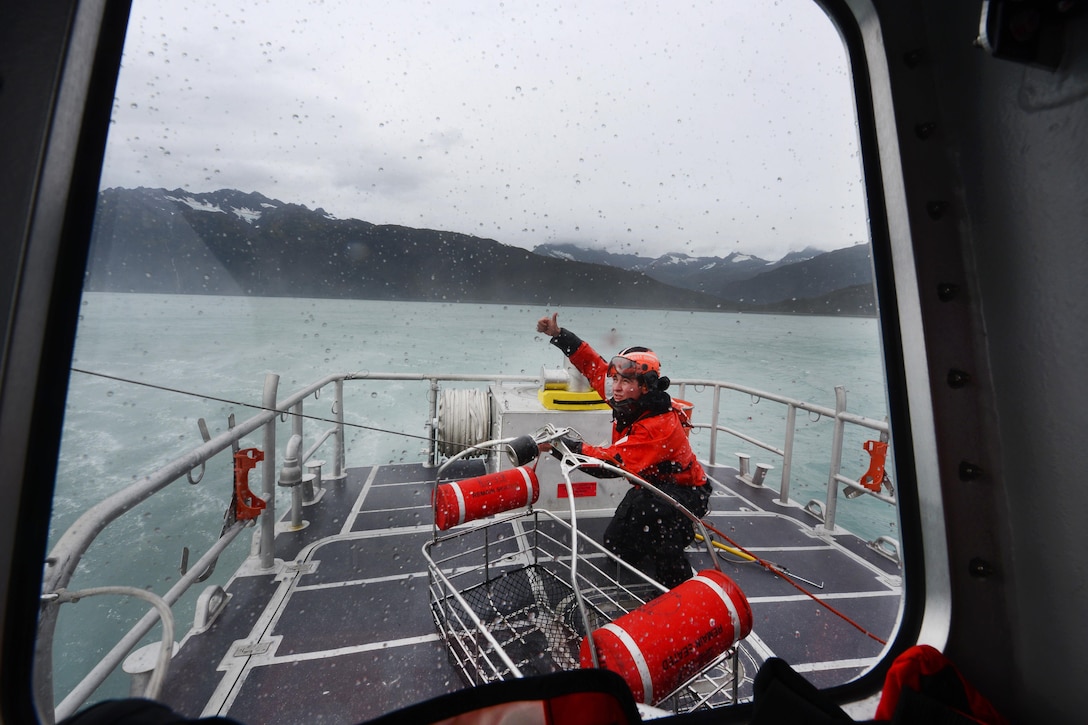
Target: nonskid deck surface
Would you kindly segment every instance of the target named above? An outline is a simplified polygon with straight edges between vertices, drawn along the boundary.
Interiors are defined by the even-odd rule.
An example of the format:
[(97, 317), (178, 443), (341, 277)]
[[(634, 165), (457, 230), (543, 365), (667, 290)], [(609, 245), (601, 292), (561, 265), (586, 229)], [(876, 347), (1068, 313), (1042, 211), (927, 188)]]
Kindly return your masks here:
[[(349, 470), (345, 480), (327, 483), (321, 502), (304, 509), (305, 529), (276, 535), (276, 569), (263, 572), (251, 562), (227, 586), (232, 599), (208, 632), (188, 638), (174, 659), (162, 699), (187, 717), (221, 713), (247, 723), (281, 722), (358, 723), (465, 686), (437, 633), (429, 607), (426, 565), (420, 549), (432, 536), (430, 497), (434, 472), (416, 463)], [(775, 506), (764, 491), (743, 487), (737, 492), (716, 492), (708, 522), (754, 554), (822, 584), (824, 589), (807, 588), (856, 624), (851, 624), (780, 577), (724, 552), (722, 568), (743, 589), (752, 607), (755, 628), (745, 644), (758, 661), (772, 654), (784, 658), (818, 686), (844, 682), (862, 671), (881, 653), (882, 645), (857, 627), (886, 639), (893, 629), (899, 608), (896, 565), (858, 546), (853, 552), (806, 533), (799, 510)], [(607, 517), (579, 517), (579, 528), (599, 542)], [(464, 461), (444, 475), (472, 476), (484, 473), (481, 461)], [(711, 566), (707, 552), (691, 549), (688, 554), (696, 570)], [(717, 480), (733, 479), (722, 469)]]
[[(823, 588), (792, 577), (781, 577), (754, 563), (735, 563), (738, 557), (722, 553), (722, 569), (743, 589), (753, 611), (753, 632), (745, 642), (750, 648), (784, 659), (816, 686), (825, 687), (849, 681), (876, 663), (898, 620), (901, 597), (901, 571), (897, 564), (873, 550), (850, 533), (818, 537), (811, 532), (816, 520), (800, 507), (777, 504), (775, 491), (737, 483), (732, 468), (707, 471), (717, 480), (736, 487), (712, 499), (712, 511), (706, 520), (750, 553)], [(688, 554), (696, 569), (709, 563), (707, 553)]]

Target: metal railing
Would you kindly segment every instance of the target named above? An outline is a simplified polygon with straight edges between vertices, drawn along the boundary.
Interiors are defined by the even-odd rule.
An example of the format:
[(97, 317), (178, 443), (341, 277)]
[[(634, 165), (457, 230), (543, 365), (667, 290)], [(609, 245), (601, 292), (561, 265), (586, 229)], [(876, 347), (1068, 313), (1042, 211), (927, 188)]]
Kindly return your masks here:
[[(203, 468), (209, 460), (221, 453), (236, 450), (241, 439), (263, 428), (267, 454), (263, 471), (265, 508), (261, 517), (261, 564), (266, 568), (273, 566), (272, 549), (275, 521), (275, 420), (295, 408), (301, 413), (302, 401), (331, 384), (337, 389), (334, 409), (343, 410), (342, 383), (349, 375), (329, 375), (277, 403), (278, 376), (267, 375), (262, 409), (258, 414), (218, 435), (88, 509), (62, 534), (46, 559), (35, 658), (35, 697), (40, 716), (47, 722), (63, 719), (74, 713), (121, 663), (130, 650), (149, 632), (159, 618), (152, 611), (137, 623), (55, 708), (53, 700), (53, 654), (54, 636), (60, 604), (66, 601), (63, 596), (79, 563), (89, 547), (107, 526), (144, 501), (181, 479), (192, 481), (192, 471)], [(226, 530), (201, 558), (162, 598), (169, 606), (175, 604), (215, 561), (246, 525), (238, 521)], [(343, 422), (341, 417), (333, 437), (333, 476), (343, 472)]]
[[(824, 528), (834, 530), (840, 488), (840, 484), (855, 495), (865, 495), (893, 506), (897, 503), (895, 497), (875, 492), (861, 486), (857, 480), (843, 475), (841, 469), (845, 428), (849, 425), (871, 430), (886, 438), (890, 435), (887, 420), (876, 420), (848, 412), (846, 408), (846, 389), (841, 386), (835, 387), (836, 405), (832, 408), (731, 383), (707, 380), (681, 380), (674, 383), (678, 388), (677, 397), (684, 398), (688, 387), (710, 389), (712, 401), (709, 424), (695, 423), (693, 428), (710, 430), (708, 463), (712, 466), (718, 465), (719, 434), (726, 434), (771, 454), (781, 461), (781, 474), (779, 479), (778, 500), (782, 503), (789, 503), (794, 458), (798, 410), (834, 421), (830, 450), (825, 501), (815, 506), (810, 502), (805, 508), (822, 520)], [(761, 401), (768, 401), (782, 405), (785, 428), (781, 447), (769, 443), (740, 430), (722, 424), (722, 392), (732, 392)], [(762, 475), (757, 480), (748, 475), (746, 458), (740, 461), (741, 476), (746, 482), (757, 485), (762, 482)]]
[[(76, 712), (160, 619), (155, 611), (148, 612), (55, 707), (53, 693), (53, 658), (54, 638), (60, 605), (73, 600), (65, 592), (85, 552), (105, 528), (132, 509), (181, 479), (198, 484), (207, 463), (219, 454), (237, 450), (241, 440), (260, 431), (263, 439), (262, 496), (265, 506), (258, 519), (257, 548), (260, 569), (273, 570), (275, 563), (277, 460), (277, 419), (291, 423), (291, 438), (302, 435), (303, 421), (315, 418), (304, 413), (304, 400), (310, 396), (320, 397), (321, 391), (330, 386), (334, 389), (333, 415), (331, 427), (319, 433), (298, 462), (301, 466), (331, 439), (332, 443), (332, 471), (324, 480), (334, 480), (345, 477), (344, 382), (349, 380), (426, 381), (432, 391), (430, 413), (426, 427), (430, 462), (436, 459), (437, 390), (440, 382), (532, 382), (539, 379), (533, 376), (439, 375), (360, 372), (328, 375), (279, 401), (278, 396), (279, 375), (266, 376), (260, 412), (216, 437), (206, 437), (204, 443), (86, 510), (60, 537), (45, 561), (34, 669), (35, 702), (44, 722), (61, 720)], [(194, 566), (161, 599), (171, 607), (196, 583), (202, 581), (211, 566), (246, 526), (240, 522), (226, 529)]]
[[(220, 453), (237, 450), (241, 440), (256, 432), (262, 432), (264, 453), (262, 479), (265, 507), (258, 518), (257, 549), (260, 569), (274, 569), (277, 479), (276, 438), (277, 418), (291, 425), (292, 450), (304, 450), (297, 463), (303, 465), (331, 440), (331, 471), (325, 480), (334, 480), (345, 476), (344, 381), (419, 381), (428, 384), (428, 417), (425, 423), (425, 465), (438, 463), (438, 394), (442, 383), (540, 383), (540, 376), (491, 376), (485, 375), (372, 373), (364, 372), (328, 375), (279, 401), (277, 375), (267, 375), (260, 413), (214, 437), (205, 436), (206, 442), (88, 509), (59, 538), (45, 563), (35, 663), (35, 696), (40, 715), (47, 723), (70, 716), (85, 702), (159, 620), (157, 612), (149, 611), (98, 663), (54, 709), (53, 694), (53, 646), (60, 603), (72, 600), (64, 594), (85, 552), (106, 527), (127, 512), (179, 480), (199, 482), (192, 474)], [(780, 500), (788, 502), (798, 410), (835, 421), (823, 524), (833, 530), (840, 484), (858, 490), (858, 483), (840, 474), (844, 426), (855, 425), (888, 435), (888, 424), (846, 412), (845, 391), (837, 388), (836, 408), (829, 408), (735, 384), (709, 380), (675, 380), (677, 396), (684, 399), (687, 388), (710, 390), (713, 398), (708, 423), (695, 423), (695, 429), (710, 431), (709, 464), (717, 465), (718, 437), (724, 433), (781, 458)], [(775, 446), (740, 430), (721, 424), (722, 392), (730, 392), (783, 404), (786, 429), (782, 447)], [(247, 525), (240, 521), (224, 529), (220, 537), (161, 599), (171, 607), (198, 581)], [(305, 415), (303, 401), (312, 395), (318, 398), (330, 385), (334, 392), (332, 418), (316, 418), (332, 425), (314, 436), (309, 448), (301, 444), (304, 420), (316, 417)], [(892, 505), (895, 498), (860, 490)], [(884, 549), (897, 549), (895, 542), (885, 542)]]

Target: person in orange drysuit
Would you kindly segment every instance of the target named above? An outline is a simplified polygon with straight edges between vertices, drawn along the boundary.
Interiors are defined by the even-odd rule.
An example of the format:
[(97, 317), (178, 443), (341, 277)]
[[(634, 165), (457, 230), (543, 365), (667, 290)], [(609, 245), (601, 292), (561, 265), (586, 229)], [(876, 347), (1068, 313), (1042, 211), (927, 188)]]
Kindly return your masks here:
[[(551, 343), (560, 349), (613, 409), (612, 439), (610, 445), (596, 446), (569, 439), (563, 440), (572, 451), (603, 460), (641, 477), (701, 518), (708, 510), (711, 486), (688, 441), (687, 428), (667, 391), (669, 379), (660, 375), (660, 363), (655, 353), (644, 347), (626, 347), (608, 362), (572, 332), (559, 327), (556, 314), (539, 319), (536, 331), (551, 336)], [(683, 551), (694, 539), (694, 526), (687, 517), (643, 487), (633, 484), (616, 510), (604, 534), (603, 546), (636, 568), (647, 556), (654, 561), (657, 580), (670, 589), (691, 577), (692, 569)], [(611, 381), (610, 395), (605, 387)]]

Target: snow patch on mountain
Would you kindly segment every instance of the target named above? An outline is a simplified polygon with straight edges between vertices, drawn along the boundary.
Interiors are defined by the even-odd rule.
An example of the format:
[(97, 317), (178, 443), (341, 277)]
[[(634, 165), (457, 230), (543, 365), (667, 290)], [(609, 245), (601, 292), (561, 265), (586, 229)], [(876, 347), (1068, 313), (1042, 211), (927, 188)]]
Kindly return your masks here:
[(192, 197), (185, 197), (181, 198), (177, 197), (165, 196), (167, 200), (185, 204), (196, 211), (200, 211), (222, 213), (227, 213), (216, 204), (197, 200)]
[(261, 212), (243, 207), (239, 207), (232, 210), (234, 214), (248, 223), (252, 224), (261, 218)]

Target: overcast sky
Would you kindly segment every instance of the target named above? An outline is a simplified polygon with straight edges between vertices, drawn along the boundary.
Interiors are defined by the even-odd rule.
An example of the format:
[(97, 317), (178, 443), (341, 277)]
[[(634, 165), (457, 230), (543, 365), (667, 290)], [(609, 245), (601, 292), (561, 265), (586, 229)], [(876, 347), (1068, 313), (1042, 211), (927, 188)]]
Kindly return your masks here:
[(651, 256), (671, 252), (724, 256), (736, 250), (772, 260), (809, 245), (831, 250), (867, 240), (854, 110), (842, 41), (824, 13), (808, 0), (714, 2), (578, 0), (570, 3), (460, 0), (357, 2), (135, 0), (119, 83), (102, 186), (183, 188), (195, 192), (234, 188), (325, 210), (337, 217), (458, 231), (528, 248), (544, 242), (570, 242)]

